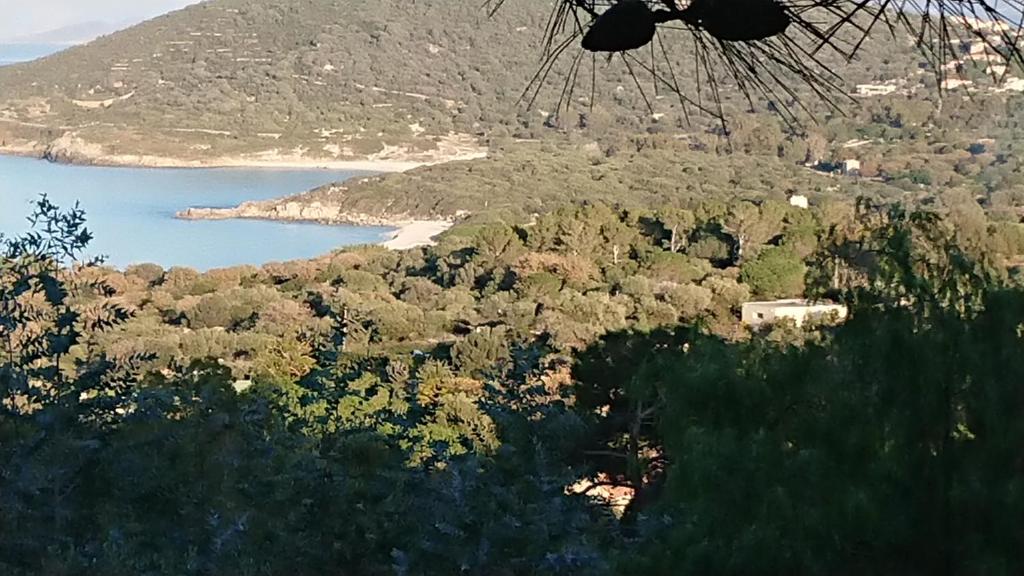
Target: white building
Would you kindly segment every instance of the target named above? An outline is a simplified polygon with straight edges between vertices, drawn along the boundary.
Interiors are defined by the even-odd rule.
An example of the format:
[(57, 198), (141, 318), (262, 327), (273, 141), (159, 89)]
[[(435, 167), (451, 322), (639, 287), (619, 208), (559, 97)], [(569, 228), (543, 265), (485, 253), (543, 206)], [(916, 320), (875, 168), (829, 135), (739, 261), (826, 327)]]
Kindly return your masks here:
[(841, 170), (844, 175), (859, 175), (861, 168), (861, 164), (859, 160), (855, 159), (847, 159), (842, 162), (842, 166)]
[(947, 78), (942, 81), (942, 90), (954, 90), (960, 88), (969, 88), (973, 86), (973, 81), (957, 78)]
[(747, 326), (756, 327), (766, 324), (771, 324), (783, 319), (791, 319), (800, 328), (808, 319), (827, 319), (844, 320), (848, 315), (848, 310), (846, 306), (824, 302), (813, 302), (801, 299), (789, 299), (785, 300), (754, 302), (743, 303), (741, 317), (742, 323)]
[(893, 94), (899, 88), (894, 84), (860, 84), (856, 86), (856, 93), (860, 96), (879, 96)]

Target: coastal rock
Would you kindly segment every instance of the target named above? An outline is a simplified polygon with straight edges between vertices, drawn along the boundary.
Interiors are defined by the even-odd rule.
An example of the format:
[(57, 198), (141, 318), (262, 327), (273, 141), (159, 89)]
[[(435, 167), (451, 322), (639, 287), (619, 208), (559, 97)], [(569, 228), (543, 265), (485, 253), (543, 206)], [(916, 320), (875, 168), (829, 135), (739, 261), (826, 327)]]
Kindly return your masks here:
[(326, 204), (319, 202), (304, 203), (288, 199), (281, 200), (257, 201), (246, 202), (234, 208), (190, 208), (177, 214), (177, 218), (196, 220), (216, 220), (240, 218), (285, 221), (315, 222), (326, 224), (339, 224), (373, 226), (386, 226), (399, 228), (381, 245), (394, 250), (404, 250), (434, 244), (434, 238), (451, 228), (453, 224), (452, 219), (421, 220), (391, 217), (381, 217), (343, 211), (339, 205)]
[(103, 156), (104, 152), (101, 145), (90, 143), (80, 138), (73, 132), (66, 132), (47, 146), (43, 155), (44, 159), (52, 162), (67, 163), (89, 164), (93, 159)]
[(279, 201), (255, 201), (245, 202), (234, 208), (189, 208), (177, 214), (178, 218), (195, 220), (248, 219), (259, 219), (283, 221), (315, 222), (329, 224), (343, 224), (377, 226), (399, 226), (407, 222), (407, 218), (396, 218), (378, 217), (366, 214), (346, 212), (338, 205), (324, 204), (320, 202), (304, 203), (287, 200)]

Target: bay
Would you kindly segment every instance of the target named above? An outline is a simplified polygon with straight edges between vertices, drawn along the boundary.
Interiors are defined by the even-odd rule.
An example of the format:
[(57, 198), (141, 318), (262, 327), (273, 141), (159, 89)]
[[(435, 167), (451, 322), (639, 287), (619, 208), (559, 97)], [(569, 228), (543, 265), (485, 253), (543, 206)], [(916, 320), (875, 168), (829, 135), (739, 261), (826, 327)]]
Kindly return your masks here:
[(345, 246), (382, 242), (394, 229), (383, 227), (339, 226), (248, 220), (195, 221), (175, 219), (175, 213), (189, 207), (231, 207), (247, 200), (261, 200), (297, 193), (331, 182), (363, 175), (367, 173), (318, 170), (226, 169), (149, 169), (72, 166), (55, 164), (36, 159), (0, 156), (0, 233), (11, 235), (25, 231), (32, 201), (44, 194), (61, 207), (70, 207), (79, 201), (87, 216), (87, 224), (94, 237), (88, 255), (103, 255), (115, 267), (150, 262), (166, 267), (185, 266), (201, 270), (246, 264), (259, 265), (269, 262), (311, 258)]
[(70, 45), (62, 44), (29, 44), (0, 44), (0, 66), (35, 60), (71, 47)]

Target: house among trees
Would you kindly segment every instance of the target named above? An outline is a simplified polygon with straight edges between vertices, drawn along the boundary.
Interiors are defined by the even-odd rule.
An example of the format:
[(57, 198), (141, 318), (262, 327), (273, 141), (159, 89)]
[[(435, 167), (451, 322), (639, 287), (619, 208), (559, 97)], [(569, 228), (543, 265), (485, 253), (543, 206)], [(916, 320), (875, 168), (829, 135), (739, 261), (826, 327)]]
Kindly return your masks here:
[(878, 96), (882, 96), (892, 94), (896, 92), (898, 88), (896, 84), (888, 82), (887, 83), (877, 84), (860, 84), (856, 86), (856, 95), (865, 97)]
[(859, 160), (855, 159), (847, 159), (842, 162), (841, 166), (841, 170), (842, 174), (852, 176), (859, 176), (861, 169), (861, 164)]
[(825, 302), (813, 302), (802, 299), (786, 299), (786, 300), (746, 302), (742, 305), (741, 320), (744, 325), (756, 327), (777, 322), (783, 319), (792, 319), (798, 328), (809, 319), (829, 319), (842, 320), (846, 318), (848, 314), (847, 306)]

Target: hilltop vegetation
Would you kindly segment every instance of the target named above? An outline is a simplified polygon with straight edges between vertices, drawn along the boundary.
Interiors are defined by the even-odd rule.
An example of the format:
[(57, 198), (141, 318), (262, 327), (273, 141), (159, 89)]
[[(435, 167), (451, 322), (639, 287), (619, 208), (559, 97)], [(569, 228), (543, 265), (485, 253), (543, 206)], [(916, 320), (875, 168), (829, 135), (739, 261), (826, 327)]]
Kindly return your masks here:
[[(0, 70), (0, 136), (9, 148), (45, 148), (55, 160), (91, 142), (102, 152), (194, 158), (278, 152), (344, 158), (444, 148), (464, 135), (487, 142), (492, 156), (325, 187), (286, 201), (381, 217), (451, 217), (459, 220), (434, 246), (401, 252), (358, 246), (312, 260), (208, 271), (140, 264), (120, 271), (89, 260), (85, 214), (39, 201), (31, 234), (0, 240), (0, 567), (4, 574), (337, 574), (415, 576), (650, 575), (1021, 574), (1022, 453), (1024, 166), (1019, 162), (1022, 100), (1008, 93), (890, 94), (799, 128), (764, 114), (735, 115), (728, 139), (699, 123), (686, 125), (671, 98), (654, 99), (655, 117), (614, 65), (599, 76), (594, 110), (585, 99), (555, 118), (550, 90), (532, 112), (513, 103), (535, 66), (531, 49), (548, 11), (542, 3), (508, 1), (500, 20), (486, 20), (477, 3), (449, 1), (212, 0), (37, 63)], [(829, 298), (849, 306), (849, 321), (748, 328), (738, 311), (750, 299)], [(911, 51), (868, 47), (850, 80), (925, 79)], [(859, 175), (833, 173), (848, 158), (860, 161)], [(788, 202), (790, 194), (809, 197), (807, 209)]]
[[(885, 99), (868, 103), (859, 117), (835, 119), (800, 136), (785, 133), (768, 120), (755, 117), (737, 125), (729, 141), (710, 134), (682, 138), (660, 133), (610, 136), (593, 143), (581, 138), (532, 142), (510, 142), (494, 149), (487, 158), (420, 168), (399, 174), (357, 178), (277, 200), (248, 202), (236, 209), (199, 210), (189, 215), (350, 222), (443, 218), (457, 221), (525, 223), (568, 203), (601, 202), (625, 208), (654, 209), (730, 199), (784, 202), (790, 194), (806, 195), (813, 203), (848, 202), (859, 196), (941, 207), (956, 205), (971, 213), (987, 213), (992, 219), (1016, 225), (1024, 214), (1024, 169), (1017, 160), (1023, 99), (1004, 102), (983, 99), (946, 103), (943, 115), (927, 112), (928, 101)], [(856, 160), (860, 167), (851, 175), (837, 176), (845, 160)], [(981, 115), (982, 109), (998, 107), (1001, 113)]]
[[(711, 202), (653, 212), (621, 210), (600, 203), (561, 207), (525, 227), (498, 223), (456, 227), (435, 247), (404, 252), (360, 247), (314, 261), (198, 273), (146, 265), (118, 271), (80, 261), (88, 239), (81, 212), (62, 212), (43, 200), (35, 235), (4, 240), (0, 271), (0, 487), (5, 495), (0, 562), (6, 573), (77, 572), (180, 574), (226, 573), (521, 574), (835, 573), (856, 565), (858, 572), (916, 574), (1019, 571), (1019, 471), (1011, 464), (1020, 452), (1021, 292), (1008, 268), (1024, 237), (955, 209), (947, 217), (860, 202), (801, 209), (777, 202)], [(802, 331), (786, 324), (755, 334), (738, 324), (735, 308), (749, 298), (804, 294), (838, 297), (853, 307), (848, 324)], [(975, 539), (981, 526), (1000, 526), (996, 537)], [(609, 487), (630, 497), (624, 509)]]
[[(611, 134), (633, 134), (644, 131), (699, 132), (716, 123), (691, 108), (689, 125), (678, 100), (663, 89), (661, 94), (641, 72), (642, 94), (620, 61), (598, 61), (594, 97), (580, 85), (568, 111), (556, 108), (566, 67), (557, 67), (532, 110), (517, 100), (538, 67), (537, 56), (549, 6), (541, 2), (506, 2), (499, 17), (491, 18), (473, 2), (336, 0), (288, 0), (273, 3), (250, 0), (210, 0), (39, 61), (0, 70), (0, 138), (6, 150), (49, 155), (52, 159), (88, 161), (104, 156), (139, 163), (155, 157), (202, 161), (244, 156), (250, 160), (385, 158), (444, 159), (505, 138), (548, 138), (570, 128), (593, 140)], [(912, 46), (887, 41), (866, 46), (856, 62), (842, 65), (849, 89), (857, 82), (897, 79), (928, 94), (931, 77), (920, 70), (921, 59)], [(667, 37), (683, 90), (690, 90), (697, 80), (690, 75), (684, 37)], [(740, 94), (724, 85), (725, 105), (733, 115), (749, 107)], [(832, 114), (811, 96), (805, 102), (820, 118)], [(778, 119), (769, 116), (756, 121), (778, 126)], [(853, 111), (856, 102), (848, 100), (841, 107)]]
[[(876, 182), (831, 179), (827, 175), (769, 157), (753, 155), (717, 155), (691, 150), (687, 143), (668, 138), (638, 136), (621, 150), (601, 150), (596, 144), (583, 146), (569, 143), (519, 143), (494, 152), (487, 158), (425, 167), (398, 174), (357, 178), (277, 200), (245, 203), (241, 216), (281, 218), (281, 209), (293, 203), (309, 209), (298, 217), (336, 221), (365, 216), (377, 218), (444, 218), (474, 222), (494, 222), (525, 223), (533, 217), (572, 203), (597, 202), (632, 208), (693, 205), (708, 199), (740, 197), (752, 200), (771, 199), (785, 203), (788, 193), (800, 192), (815, 198), (848, 198), (863, 194), (897, 197), (905, 192)], [(317, 216), (325, 208), (337, 208), (337, 218)], [(231, 210), (213, 210), (209, 212), (231, 214)]]
[[(0, 84), (8, 116), (40, 126), (36, 132), (44, 141), (60, 135), (59, 126), (72, 126), (81, 138), (113, 146), (112, 151), (124, 153), (164, 153), (172, 157), (214, 156), (277, 150), (286, 155), (300, 147), (313, 156), (365, 157), (397, 146), (413, 151), (436, 147), (435, 139), (454, 133), (476, 136), (502, 125), (514, 132), (517, 113), (515, 102), (535, 64), (532, 50), (507, 51), (505, 47), (534, 45), (538, 40), (548, 8), (529, 2), (491, 21), (481, 7), (463, 2), (429, 2), (297, 0), (269, 3), (246, 0), (214, 0), (176, 12), (35, 63), (0, 71)], [(18, 129), (32, 134), (32, 126), (18, 125)]]

